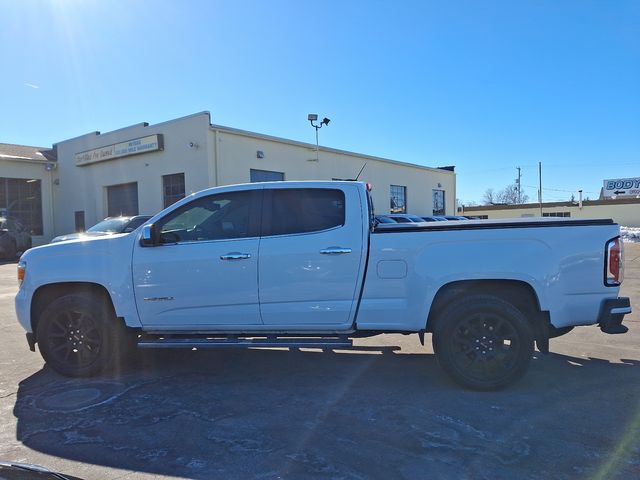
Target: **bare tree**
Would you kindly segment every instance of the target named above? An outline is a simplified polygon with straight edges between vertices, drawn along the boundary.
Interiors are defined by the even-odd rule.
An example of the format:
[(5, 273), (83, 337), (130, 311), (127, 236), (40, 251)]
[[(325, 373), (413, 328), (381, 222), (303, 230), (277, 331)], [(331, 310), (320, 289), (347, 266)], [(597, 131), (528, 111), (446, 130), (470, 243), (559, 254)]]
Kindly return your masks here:
[(511, 184), (496, 193), (492, 187), (486, 190), (482, 198), (483, 205), (502, 204), (515, 204), (526, 203), (529, 201), (529, 197), (526, 193), (519, 192), (517, 184)]
[(504, 204), (513, 204), (526, 203), (529, 199), (528, 195), (525, 194), (518, 191), (518, 187), (517, 184), (511, 184), (506, 187), (498, 193), (497, 198), (498, 202)]
[(482, 203), (485, 205), (491, 205), (497, 202), (496, 201), (496, 200), (493, 188), (488, 188), (485, 192), (482, 198)]

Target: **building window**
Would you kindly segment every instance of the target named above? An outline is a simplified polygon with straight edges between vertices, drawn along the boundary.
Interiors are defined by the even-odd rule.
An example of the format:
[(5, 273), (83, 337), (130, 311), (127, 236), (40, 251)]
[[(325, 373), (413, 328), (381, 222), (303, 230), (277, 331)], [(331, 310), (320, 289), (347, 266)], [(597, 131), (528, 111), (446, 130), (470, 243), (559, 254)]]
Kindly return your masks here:
[(85, 221), (85, 212), (83, 211), (75, 211), (74, 213), (75, 227), (75, 232), (83, 232), (86, 230)]
[(0, 214), (17, 219), (24, 227), (29, 232), (33, 235), (43, 235), (41, 180), (35, 179), (26, 179), (6, 178), (0, 177)]
[(271, 171), (255, 169), (250, 169), (250, 180), (252, 183), (261, 182), (280, 181), (284, 181), (284, 172)]
[(570, 212), (547, 212), (542, 214), (543, 217), (569, 217), (571, 216)]
[(442, 190), (432, 189), (433, 195), (433, 215), (445, 215), (445, 192), (446, 191)]
[(177, 201), (185, 197), (185, 177), (184, 173), (166, 175), (162, 176), (163, 184), (163, 200), (164, 208), (168, 207)]
[(406, 196), (406, 186), (390, 185), (390, 213), (407, 213)]
[(109, 217), (120, 216), (134, 216), (139, 214), (138, 207), (138, 190), (137, 182), (117, 185), (107, 187), (107, 214)]

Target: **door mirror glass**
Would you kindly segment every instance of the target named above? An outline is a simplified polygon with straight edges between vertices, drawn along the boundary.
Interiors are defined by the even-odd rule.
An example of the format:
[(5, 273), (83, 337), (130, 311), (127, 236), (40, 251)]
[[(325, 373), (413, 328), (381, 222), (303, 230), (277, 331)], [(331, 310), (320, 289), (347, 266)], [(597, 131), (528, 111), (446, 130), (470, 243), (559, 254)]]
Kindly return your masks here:
[(153, 223), (148, 225), (144, 225), (142, 229), (142, 233), (140, 241), (141, 246), (153, 246), (157, 244), (156, 238), (157, 239), (155, 226)]

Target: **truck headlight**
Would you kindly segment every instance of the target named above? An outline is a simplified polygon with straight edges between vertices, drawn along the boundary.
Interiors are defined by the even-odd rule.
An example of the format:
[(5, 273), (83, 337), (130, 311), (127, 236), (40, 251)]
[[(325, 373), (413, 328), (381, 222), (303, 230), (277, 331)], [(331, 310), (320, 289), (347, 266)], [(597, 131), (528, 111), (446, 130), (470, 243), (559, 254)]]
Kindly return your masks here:
[(19, 285), (22, 285), (23, 282), (25, 277), (26, 271), (26, 262), (22, 261), (20, 261), (17, 265), (17, 277)]

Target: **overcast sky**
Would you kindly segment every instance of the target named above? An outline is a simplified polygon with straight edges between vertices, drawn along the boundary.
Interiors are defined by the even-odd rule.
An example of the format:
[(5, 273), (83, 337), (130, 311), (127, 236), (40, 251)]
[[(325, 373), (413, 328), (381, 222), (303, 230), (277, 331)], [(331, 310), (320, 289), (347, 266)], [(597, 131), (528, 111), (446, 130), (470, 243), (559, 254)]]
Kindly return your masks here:
[(385, 1), (265, 1), (243, 2), (187, 1), (0, 0), (0, 71), (0, 142), (44, 146), (97, 129), (103, 132), (144, 121), (154, 123), (209, 109), (214, 123), (314, 143), (314, 132), (305, 118), (312, 111), (333, 121), (319, 133), (322, 145), (432, 166), (455, 165), (458, 173), (458, 197), (465, 202), (480, 200), (486, 188), (500, 189), (513, 181), (521, 165), (525, 192), (536, 199), (537, 161), (543, 164), (544, 200), (566, 200), (578, 189), (595, 198), (605, 178), (640, 176), (640, 1)]

